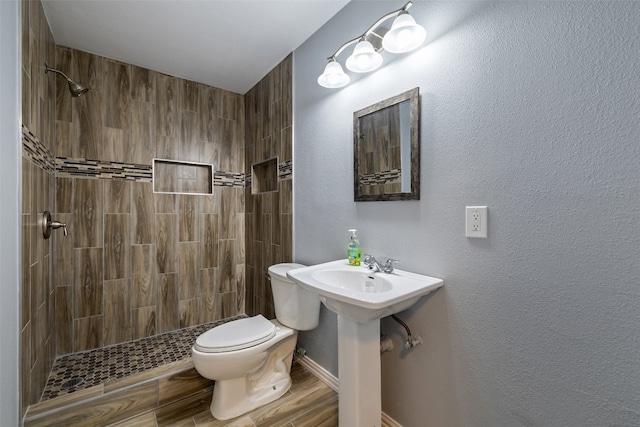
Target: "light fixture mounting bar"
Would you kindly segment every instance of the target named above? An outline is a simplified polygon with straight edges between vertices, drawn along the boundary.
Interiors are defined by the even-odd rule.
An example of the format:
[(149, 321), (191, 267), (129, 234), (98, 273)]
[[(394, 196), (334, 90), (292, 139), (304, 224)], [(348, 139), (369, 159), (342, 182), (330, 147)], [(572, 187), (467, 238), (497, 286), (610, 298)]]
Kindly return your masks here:
[(327, 58), (329, 60), (336, 60), (337, 56), (341, 53), (348, 47), (352, 45), (361, 40), (366, 40), (367, 36), (372, 33), (379, 37), (381, 36), (377, 34), (373, 31), (376, 29), (384, 22), (389, 19), (397, 16), (406, 11), (411, 7), (413, 3), (409, 1), (401, 8), (385, 15), (379, 19), (372, 25), (361, 35), (355, 38), (344, 43), (334, 54)]
[(393, 17), (395, 17), (406, 11), (411, 7), (413, 3), (409, 1), (401, 8), (395, 11), (389, 13), (382, 17), (377, 21), (364, 33), (362, 37), (365, 37), (372, 33), (374, 29), (378, 28), (383, 22)]
[(348, 47), (354, 44), (362, 39), (362, 36), (358, 36), (358, 37), (344, 43), (334, 54), (327, 58), (329, 60), (336, 60), (336, 57), (341, 53)]

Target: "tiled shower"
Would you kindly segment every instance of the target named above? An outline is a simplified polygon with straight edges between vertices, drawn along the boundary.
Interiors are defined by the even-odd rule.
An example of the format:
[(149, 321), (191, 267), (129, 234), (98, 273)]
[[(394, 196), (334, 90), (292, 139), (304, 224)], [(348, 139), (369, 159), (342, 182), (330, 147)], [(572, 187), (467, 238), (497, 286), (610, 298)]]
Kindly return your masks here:
[[(39, 1), (23, 1), (23, 276), (21, 397), (23, 414), (29, 404), (38, 402), (55, 356), (103, 347), (246, 313), (273, 316), (271, 293), (265, 274), (270, 264), (291, 260), (292, 133), (291, 128), (291, 55), (244, 96), (55, 44)], [(213, 164), (213, 194), (154, 194), (150, 167), (154, 158)], [(277, 166), (276, 189), (254, 195), (249, 185), (252, 164), (274, 160)], [(43, 72), (45, 62), (92, 89), (82, 97), (72, 98), (66, 88), (66, 82)], [(37, 221), (43, 210), (50, 210), (54, 218), (68, 225), (68, 237), (57, 229), (50, 240), (43, 240)], [(197, 178), (186, 170), (176, 178), (186, 183)]]
[[(92, 88), (86, 95), (72, 100), (62, 84), (56, 105), (56, 158), (74, 159), (79, 165), (74, 176), (69, 168), (56, 173), (56, 212), (59, 220), (71, 224), (69, 238), (56, 234), (54, 250), (58, 352), (65, 353), (87, 350), (232, 316), (243, 311), (241, 296), (244, 291), (242, 234), (236, 231), (243, 226), (242, 183), (214, 187), (214, 195), (154, 194), (151, 178), (132, 173), (124, 179), (114, 179), (99, 166), (91, 166), (90, 159), (150, 166), (154, 157), (211, 164), (225, 172), (243, 172), (244, 105), (242, 96), (71, 49), (57, 47), (57, 67)], [(186, 174), (179, 178), (186, 181), (197, 179)]]

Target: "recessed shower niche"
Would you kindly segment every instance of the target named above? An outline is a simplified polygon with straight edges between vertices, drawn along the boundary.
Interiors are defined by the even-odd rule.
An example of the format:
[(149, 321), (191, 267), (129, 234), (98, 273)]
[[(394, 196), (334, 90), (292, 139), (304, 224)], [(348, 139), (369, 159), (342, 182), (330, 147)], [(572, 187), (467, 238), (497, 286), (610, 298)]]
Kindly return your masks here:
[(187, 162), (165, 159), (153, 159), (153, 189), (154, 193), (168, 193), (208, 195), (213, 194), (213, 165), (209, 164), (191, 162)]
[(252, 194), (257, 194), (261, 193), (274, 192), (278, 191), (278, 158), (275, 157), (252, 165)]

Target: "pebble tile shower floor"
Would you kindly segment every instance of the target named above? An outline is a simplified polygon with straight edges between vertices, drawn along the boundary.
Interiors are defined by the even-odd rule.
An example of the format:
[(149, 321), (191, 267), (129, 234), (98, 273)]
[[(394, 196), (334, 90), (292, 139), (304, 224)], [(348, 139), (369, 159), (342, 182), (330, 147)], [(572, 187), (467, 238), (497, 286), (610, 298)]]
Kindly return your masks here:
[(40, 402), (99, 385), (110, 380), (119, 379), (146, 371), (168, 363), (179, 361), (191, 355), (191, 348), (197, 337), (204, 332), (213, 327), (244, 316), (238, 316), (232, 318), (168, 332), (163, 334), (79, 353), (75, 353), (59, 357), (55, 362), (40, 400)]

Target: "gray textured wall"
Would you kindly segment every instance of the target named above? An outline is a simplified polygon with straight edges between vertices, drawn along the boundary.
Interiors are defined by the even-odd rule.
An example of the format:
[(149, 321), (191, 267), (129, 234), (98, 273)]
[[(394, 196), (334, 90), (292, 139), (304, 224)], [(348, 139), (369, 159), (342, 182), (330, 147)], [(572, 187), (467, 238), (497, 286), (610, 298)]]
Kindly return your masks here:
[[(402, 330), (384, 318), (381, 329), (394, 338), (396, 351), (382, 355), (383, 410), (405, 426), (640, 426), (640, 229), (637, 222), (640, 209), (640, 2), (514, 2), (416, 2), (410, 12), (428, 30), (427, 43), (415, 53), (392, 57), (385, 53), (386, 65), (375, 73), (354, 78), (349, 86), (338, 90), (323, 89), (315, 82), (330, 54), (381, 16), (405, 2), (353, 1), (294, 53), (295, 181), (294, 201), (295, 261), (310, 264), (344, 258), (349, 228), (357, 227), (364, 252), (400, 258), (402, 269), (444, 278), (445, 287), (400, 315), (426, 342), (409, 352), (401, 351)], [(416, 86), (421, 90), (421, 201), (353, 203), (352, 112)], [(324, 309), (320, 327), (299, 337), (309, 356), (335, 374), (337, 370), (336, 316)], [(464, 205), (489, 205), (489, 239), (481, 240), (464, 237)]]
[(3, 226), (0, 248), (0, 270), (2, 277), (0, 284), (0, 326), (0, 343), (0, 421), (0, 425), (19, 425), (19, 386), (18, 382), (19, 366), (19, 299), (20, 281), (19, 277), (20, 219), (21, 206), (19, 200), (21, 153), (20, 118), (21, 107), (20, 100), (20, 59), (19, 20), (20, 3), (13, 1), (1, 1), (0, 6), (0, 137), (3, 152), (0, 158), (0, 198), (4, 206), (0, 210), (0, 222)]

